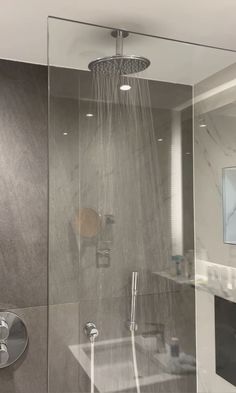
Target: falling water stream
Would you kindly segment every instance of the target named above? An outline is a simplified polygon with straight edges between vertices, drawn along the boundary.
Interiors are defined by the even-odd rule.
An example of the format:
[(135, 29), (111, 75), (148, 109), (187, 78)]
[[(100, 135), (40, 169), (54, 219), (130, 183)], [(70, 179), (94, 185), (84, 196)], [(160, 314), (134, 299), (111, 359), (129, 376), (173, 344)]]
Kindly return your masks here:
[[(90, 147), (92, 154), (93, 164), (96, 169), (96, 176), (93, 186), (97, 211), (103, 216), (108, 213), (114, 213), (119, 254), (118, 261), (111, 259), (113, 266), (121, 261), (125, 268), (123, 272), (126, 276), (123, 280), (128, 280), (130, 270), (137, 270), (140, 274), (140, 291), (143, 292), (150, 287), (150, 272), (161, 269), (168, 259), (168, 250), (166, 244), (164, 212), (162, 198), (160, 168), (158, 163), (157, 144), (153, 120), (152, 108), (148, 80), (142, 79), (136, 75), (123, 77), (118, 74), (110, 75), (93, 72), (93, 95), (94, 99), (90, 110), (95, 113), (95, 118), (93, 132), (88, 128), (87, 132), (91, 135)], [(134, 375), (137, 393), (140, 393), (140, 389), (135, 344), (135, 333), (131, 331), (132, 354)], [(97, 273), (98, 287), (100, 291), (107, 291), (107, 284), (105, 278), (109, 271), (101, 268)], [(91, 343), (91, 393), (94, 393), (94, 343)], [(97, 308), (102, 310), (102, 299), (106, 292), (98, 294), (97, 303)], [(116, 277), (110, 283), (109, 290), (116, 291)], [(120, 90), (120, 86), (125, 84), (131, 86), (130, 90), (124, 91)], [(87, 185), (90, 181), (89, 170), (84, 172), (87, 177)], [(117, 233), (119, 224), (121, 229), (121, 235)], [(122, 282), (124, 287), (128, 283)]]
[[(96, 130), (97, 146), (99, 150), (99, 168), (97, 168), (99, 174), (97, 207), (100, 214), (127, 209), (129, 204), (133, 204), (126, 218), (131, 221), (135, 234), (135, 246), (134, 251), (137, 255), (142, 267), (146, 267), (147, 255), (147, 246), (145, 236), (151, 237), (155, 232), (155, 240), (158, 247), (152, 245), (155, 250), (155, 257), (160, 262), (166, 260), (167, 253), (164, 238), (166, 217), (163, 216), (163, 205), (161, 191), (161, 181), (160, 168), (158, 163), (157, 144), (153, 121), (152, 107), (149, 88), (149, 81), (137, 75), (123, 77), (118, 74), (109, 75), (94, 72), (93, 77), (93, 84), (96, 107)], [(124, 225), (123, 241), (128, 240), (129, 234), (124, 232), (130, 229), (129, 225)], [(145, 234), (141, 224), (148, 221), (150, 233)], [(125, 84), (131, 86), (131, 90), (125, 91), (120, 90), (120, 86)], [(127, 264), (130, 258), (126, 254)], [(127, 249), (124, 244), (123, 251)]]

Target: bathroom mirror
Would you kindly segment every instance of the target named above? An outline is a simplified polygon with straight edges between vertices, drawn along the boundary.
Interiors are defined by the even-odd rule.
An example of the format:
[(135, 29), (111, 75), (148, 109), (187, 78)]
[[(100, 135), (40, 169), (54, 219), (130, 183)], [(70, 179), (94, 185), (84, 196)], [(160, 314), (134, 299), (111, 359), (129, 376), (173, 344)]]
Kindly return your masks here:
[(224, 242), (231, 244), (236, 244), (236, 167), (230, 167), (228, 168), (223, 168), (223, 178), (222, 182), (223, 188), (223, 215), (224, 237)]
[(80, 235), (84, 237), (89, 238), (95, 237), (98, 233), (100, 229), (101, 225), (101, 218), (100, 216), (94, 209), (90, 208), (82, 208), (78, 210), (75, 220), (75, 224), (76, 230)]

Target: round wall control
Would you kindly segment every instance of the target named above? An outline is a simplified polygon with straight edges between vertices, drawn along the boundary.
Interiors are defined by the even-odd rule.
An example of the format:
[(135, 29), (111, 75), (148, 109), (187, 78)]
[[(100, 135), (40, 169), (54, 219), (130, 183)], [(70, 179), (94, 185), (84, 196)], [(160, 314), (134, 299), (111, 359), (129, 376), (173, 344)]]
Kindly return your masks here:
[(27, 346), (28, 342), (28, 336), (26, 327), (23, 321), (14, 313), (6, 311), (0, 311), (0, 368), (3, 368), (9, 366), (17, 361), (17, 360), (24, 352)]

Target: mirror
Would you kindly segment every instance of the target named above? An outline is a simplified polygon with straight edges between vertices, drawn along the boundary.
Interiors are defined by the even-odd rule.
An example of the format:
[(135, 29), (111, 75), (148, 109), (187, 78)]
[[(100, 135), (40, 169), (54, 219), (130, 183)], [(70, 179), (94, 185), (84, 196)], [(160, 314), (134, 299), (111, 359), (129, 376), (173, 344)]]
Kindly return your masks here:
[(223, 188), (223, 214), (224, 236), (224, 242), (231, 244), (236, 244), (236, 167), (230, 167), (228, 168), (223, 168), (223, 182), (222, 180)]
[(91, 238), (95, 237), (98, 233), (101, 227), (101, 218), (100, 216), (94, 209), (90, 208), (81, 208), (77, 213), (75, 220), (75, 227), (77, 232), (82, 236), (87, 238)]

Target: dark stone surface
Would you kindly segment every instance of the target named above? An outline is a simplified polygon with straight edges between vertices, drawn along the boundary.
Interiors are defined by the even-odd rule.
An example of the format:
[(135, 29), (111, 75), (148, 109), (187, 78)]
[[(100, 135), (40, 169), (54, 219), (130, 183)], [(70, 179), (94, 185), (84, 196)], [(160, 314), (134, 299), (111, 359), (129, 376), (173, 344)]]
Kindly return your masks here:
[(1, 60), (0, 65), (0, 193), (0, 265), (1, 269), (0, 280), (1, 293), (0, 304), (3, 308), (22, 308), (31, 306), (46, 305), (47, 301), (47, 154), (47, 67)]
[(236, 386), (236, 376), (235, 372), (236, 362), (236, 342), (235, 338), (236, 334), (236, 304), (232, 302), (217, 296), (215, 296), (215, 333), (216, 355), (216, 373), (227, 381)]
[(27, 327), (29, 338), (29, 344), (26, 352), (15, 364), (5, 369), (0, 369), (0, 391), (6, 393), (47, 393), (47, 387), (47, 184), (48, 180), (47, 157), (47, 68), (43, 66), (0, 60), (0, 196), (0, 286), (1, 290), (0, 299), (0, 307), (4, 309), (11, 309), (23, 319)]

